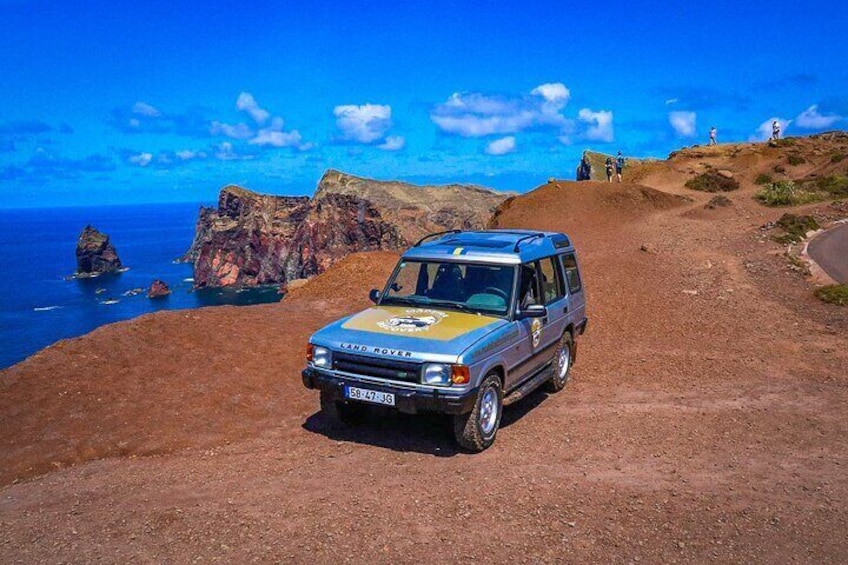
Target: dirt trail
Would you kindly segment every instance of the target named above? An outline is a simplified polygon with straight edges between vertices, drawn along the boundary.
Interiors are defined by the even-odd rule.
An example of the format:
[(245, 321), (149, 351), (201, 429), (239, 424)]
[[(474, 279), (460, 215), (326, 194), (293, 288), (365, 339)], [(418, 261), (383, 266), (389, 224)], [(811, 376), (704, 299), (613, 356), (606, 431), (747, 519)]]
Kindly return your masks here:
[(280, 305), (161, 313), (114, 325), (52, 347), (0, 375), (0, 560), (4, 562), (303, 562), (692, 563), (848, 563), (848, 417), (848, 316), (846, 310), (816, 302), (802, 277), (788, 268), (780, 247), (764, 237), (760, 226), (781, 214), (753, 203), (747, 181), (726, 210), (704, 209), (711, 196), (680, 189), (677, 170), (642, 178), (642, 184), (555, 183), (512, 200), (496, 218), (497, 226), (566, 230), (581, 252), (590, 316), (589, 332), (582, 338), (572, 383), (558, 396), (539, 392), (506, 410), (496, 445), (480, 455), (457, 453), (444, 418), (385, 414), (353, 429), (333, 429), (318, 413), (317, 395), (301, 386), (299, 373), (306, 336), (328, 320), (366, 306), (368, 288), (379, 286), (396, 261), (394, 254), (357, 255), (293, 293)]

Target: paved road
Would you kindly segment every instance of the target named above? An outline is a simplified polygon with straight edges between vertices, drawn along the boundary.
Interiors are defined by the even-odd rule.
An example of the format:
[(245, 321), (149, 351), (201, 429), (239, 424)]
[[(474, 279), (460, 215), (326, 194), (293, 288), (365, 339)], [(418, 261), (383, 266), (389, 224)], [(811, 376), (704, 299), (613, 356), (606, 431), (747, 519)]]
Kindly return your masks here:
[(848, 284), (848, 223), (827, 231), (814, 238), (808, 246), (808, 254), (828, 275), (840, 283)]

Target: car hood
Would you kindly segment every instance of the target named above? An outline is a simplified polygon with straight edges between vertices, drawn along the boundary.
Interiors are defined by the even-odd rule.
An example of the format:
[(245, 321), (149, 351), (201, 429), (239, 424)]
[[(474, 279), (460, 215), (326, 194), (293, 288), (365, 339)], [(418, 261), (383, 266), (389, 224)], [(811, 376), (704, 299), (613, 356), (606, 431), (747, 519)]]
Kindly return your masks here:
[(376, 306), (322, 328), (314, 335), (311, 342), (339, 350), (382, 357), (398, 358), (413, 361), (429, 361), (452, 362), (463, 352), (486, 335), (506, 325), (507, 321), (495, 317), (449, 310), (400, 306)]

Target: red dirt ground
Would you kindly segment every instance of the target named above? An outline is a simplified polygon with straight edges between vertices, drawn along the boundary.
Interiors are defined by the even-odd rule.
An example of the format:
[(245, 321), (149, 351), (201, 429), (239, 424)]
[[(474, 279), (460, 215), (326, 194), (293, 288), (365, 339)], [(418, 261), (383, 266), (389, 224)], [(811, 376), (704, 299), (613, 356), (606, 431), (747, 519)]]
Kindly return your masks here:
[[(0, 551), (2, 563), (188, 562), (393, 563), (450, 562), (543, 563), (848, 563), (848, 311), (815, 301), (805, 278), (792, 270), (763, 225), (784, 213), (755, 204), (748, 168), (729, 208), (704, 209), (712, 195), (688, 191), (681, 184), (705, 158), (683, 156), (642, 176), (642, 184), (554, 183), (511, 201), (494, 221), (498, 226), (561, 230), (570, 234), (582, 256), (590, 319), (570, 385), (558, 395), (539, 392), (507, 409), (494, 447), (479, 455), (457, 452), (443, 417), (384, 414), (355, 429), (336, 429), (319, 415), (317, 395), (299, 382), (307, 335), (332, 319), (367, 306), (367, 289), (381, 285), (397, 258), (391, 253), (354, 255), (275, 305), (159, 313), (102, 328), (81, 338), (61, 342), (0, 374)], [(836, 216), (833, 206), (822, 204), (802, 208), (825, 217)], [(728, 167), (736, 163), (730, 149), (714, 157)], [(768, 167), (767, 156), (749, 157), (756, 167)]]

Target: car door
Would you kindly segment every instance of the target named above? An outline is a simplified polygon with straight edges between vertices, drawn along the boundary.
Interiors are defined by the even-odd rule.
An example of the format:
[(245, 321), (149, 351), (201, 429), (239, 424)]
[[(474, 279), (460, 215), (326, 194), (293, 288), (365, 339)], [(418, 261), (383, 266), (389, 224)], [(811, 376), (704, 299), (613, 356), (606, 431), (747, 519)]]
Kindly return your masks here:
[(519, 271), (519, 281), (516, 296), (517, 303), (515, 309), (516, 323), (519, 329), (519, 339), (514, 352), (513, 364), (510, 369), (506, 385), (507, 390), (514, 388), (535, 372), (545, 361), (539, 354), (543, 350), (542, 341), (544, 334), (545, 318), (532, 318), (522, 316), (522, 310), (532, 304), (544, 304), (541, 292), (541, 276), (539, 263), (535, 261), (520, 265)]
[(585, 299), (578, 265), (575, 254), (572, 252), (561, 255), (561, 265), (568, 292), (568, 307), (567, 318), (565, 325), (571, 324), (576, 328), (585, 318), (586, 314)]
[(569, 314), (569, 307), (561, 265), (557, 255), (539, 260), (539, 268), (542, 298), (547, 310), (547, 316), (543, 320), (544, 324), (542, 329), (540, 353), (547, 362), (552, 359), (566, 325)]

